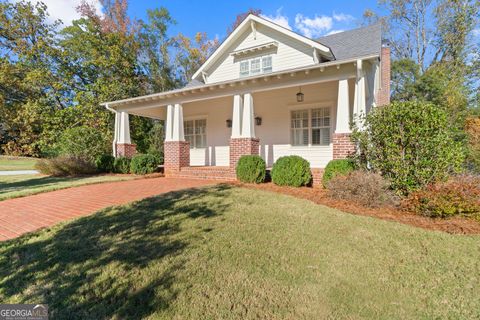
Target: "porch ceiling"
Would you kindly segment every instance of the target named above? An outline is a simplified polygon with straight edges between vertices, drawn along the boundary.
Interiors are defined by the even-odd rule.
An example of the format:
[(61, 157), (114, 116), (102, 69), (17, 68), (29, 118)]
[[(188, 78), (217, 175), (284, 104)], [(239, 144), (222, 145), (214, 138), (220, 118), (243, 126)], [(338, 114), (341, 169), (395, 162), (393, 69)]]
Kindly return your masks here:
[[(288, 70), (255, 76), (236, 79), (235, 80), (179, 89), (150, 95), (103, 103), (101, 105), (120, 111), (125, 111), (130, 113), (154, 118), (158, 118), (158, 112), (149, 112), (147, 109), (156, 108), (170, 104), (191, 102), (216, 98), (251, 92), (251, 93), (302, 85), (332, 81), (340, 79), (351, 78), (355, 77), (356, 73), (355, 66), (356, 60), (335, 61), (319, 64), (312, 65), (307, 67)], [(362, 60), (373, 61), (379, 58), (376, 56), (362, 57)]]

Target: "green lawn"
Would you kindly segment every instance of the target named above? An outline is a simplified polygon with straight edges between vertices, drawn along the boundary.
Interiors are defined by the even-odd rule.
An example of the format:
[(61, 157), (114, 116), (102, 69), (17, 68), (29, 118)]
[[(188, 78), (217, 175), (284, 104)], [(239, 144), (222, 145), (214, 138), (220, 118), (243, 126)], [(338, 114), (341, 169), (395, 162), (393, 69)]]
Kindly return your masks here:
[(480, 236), (460, 236), (428, 231), (396, 223), (348, 214), (284, 195), (226, 186), (218, 186), (172, 193), (144, 200), (131, 205), (107, 209), (88, 217), (0, 244), (0, 300), (4, 303), (48, 303), (52, 318), (64, 319), (345, 319), (479, 319), (480, 312)]
[(0, 176), (0, 200), (2, 200), (24, 196), (71, 187), (89, 184), (125, 180), (131, 179), (134, 177), (121, 175), (104, 175), (85, 177), (56, 177), (37, 175), (13, 175), (11, 176)]
[(12, 157), (0, 156), (0, 171), (24, 170), (33, 170), (37, 159), (33, 158), (21, 158), (23, 157), (16, 158)]

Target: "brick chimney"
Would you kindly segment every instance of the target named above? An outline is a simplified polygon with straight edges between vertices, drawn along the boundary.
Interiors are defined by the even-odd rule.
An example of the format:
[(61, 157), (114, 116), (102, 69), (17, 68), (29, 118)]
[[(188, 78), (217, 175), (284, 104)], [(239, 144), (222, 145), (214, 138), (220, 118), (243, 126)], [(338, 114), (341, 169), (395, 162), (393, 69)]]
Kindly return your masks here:
[(390, 48), (388, 40), (383, 40), (382, 42), (380, 62), (380, 87), (379, 91), (377, 95), (377, 106), (381, 106), (386, 105), (390, 103), (390, 89), (391, 71), (391, 67)]

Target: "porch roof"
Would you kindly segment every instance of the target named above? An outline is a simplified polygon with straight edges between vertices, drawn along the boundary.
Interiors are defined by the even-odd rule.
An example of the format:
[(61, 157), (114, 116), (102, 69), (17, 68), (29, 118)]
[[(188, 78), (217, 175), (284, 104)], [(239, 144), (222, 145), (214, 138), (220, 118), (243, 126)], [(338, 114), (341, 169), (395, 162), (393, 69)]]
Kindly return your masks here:
[[(183, 100), (190, 101), (194, 101), (196, 96), (201, 99), (208, 99), (206, 92), (213, 92), (227, 88), (243, 87), (247, 84), (252, 84), (259, 83), (262, 78), (265, 83), (271, 79), (280, 79), (287, 74), (293, 77), (298, 73), (303, 73), (307, 75), (314, 70), (319, 70), (322, 74), (325, 70), (332, 70), (329, 78), (325, 78), (326, 81), (333, 80), (332, 73), (334, 78), (345, 77), (345, 73), (338, 71), (342, 65), (349, 65), (353, 66), (357, 60), (372, 60), (379, 59), (379, 54), (372, 54), (349, 59), (330, 61), (318, 64), (314, 64), (304, 67), (290, 69), (259, 75), (239, 78), (232, 80), (208, 84), (204, 84), (200, 82), (197, 84), (190, 84), (182, 88), (158, 93), (119, 100), (101, 103), (101, 105), (110, 110), (117, 109), (127, 110), (131, 108), (139, 107), (143, 108), (147, 105), (163, 106), (168, 104), (177, 103)], [(265, 88), (259, 88), (259, 90), (252, 88), (245, 88), (244, 91), (253, 91), (265, 90)], [(348, 73), (349, 77), (353, 77), (355, 73)], [(325, 72), (325, 75), (329, 74)]]

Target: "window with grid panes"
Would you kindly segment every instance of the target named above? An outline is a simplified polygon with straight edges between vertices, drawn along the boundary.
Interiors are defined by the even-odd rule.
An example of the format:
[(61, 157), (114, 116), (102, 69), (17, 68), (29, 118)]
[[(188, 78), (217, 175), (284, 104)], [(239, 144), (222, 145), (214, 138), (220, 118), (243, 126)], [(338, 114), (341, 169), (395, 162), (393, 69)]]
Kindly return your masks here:
[(190, 120), (184, 121), (184, 132), (185, 140), (190, 143), (190, 148), (205, 148), (207, 143), (206, 142), (206, 119), (197, 119), (195, 120)]
[(291, 112), (291, 144), (295, 146), (316, 145), (330, 145), (330, 127), (331, 123), (330, 112), (330, 108), (318, 108), (303, 110), (296, 110)]

